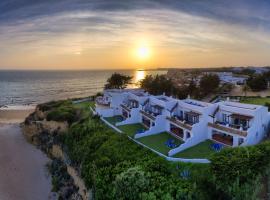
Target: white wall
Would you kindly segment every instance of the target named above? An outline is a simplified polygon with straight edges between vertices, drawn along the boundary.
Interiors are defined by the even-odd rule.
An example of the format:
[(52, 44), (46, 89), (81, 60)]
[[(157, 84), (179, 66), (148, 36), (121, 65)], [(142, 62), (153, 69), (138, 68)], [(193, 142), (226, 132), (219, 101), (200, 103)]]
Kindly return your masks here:
[(130, 113), (131, 117), (125, 119), (124, 121), (116, 123), (116, 126), (126, 125), (128, 124), (132, 124), (141, 123), (141, 119), (140, 108), (135, 108), (131, 109)]
[(136, 133), (135, 138), (139, 138), (152, 135), (158, 134), (162, 132), (165, 132), (166, 130), (166, 126), (164, 126), (166, 122), (166, 116), (162, 115), (158, 115), (160, 116), (157, 116), (155, 122), (155, 126), (151, 126), (149, 130), (148, 130), (143, 133), (137, 134)]

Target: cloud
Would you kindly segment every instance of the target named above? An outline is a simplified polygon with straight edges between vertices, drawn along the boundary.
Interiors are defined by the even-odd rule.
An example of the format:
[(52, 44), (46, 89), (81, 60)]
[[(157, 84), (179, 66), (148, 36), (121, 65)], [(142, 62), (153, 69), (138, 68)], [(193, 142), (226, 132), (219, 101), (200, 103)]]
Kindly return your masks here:
[(158, 49), (166, 49), (174, 52), (174, 54), (181, 52), (190, 53), (198, 53), (205, 55), (212, 53), (221, 55), (228, 52), (237, 54), (246, 52), (258, 54), (270, 49), (269, 37), (270, 33), (270, 2), (265, 0), (228, 0), (224, 1), (214, 0), (111, 0), (56, 0), (1, 0), (0, 5), (0, 57), (4, 58), (8, 55), (24, 54), (26, 52), (30, 52), (36, 55), (61, 54), (68, 55), (75, 52), (88, 52), (99, 49), (109, 52), (116, 48), (129, 48), (135, 45), (142, 38), (147, 38), (152, 47)]

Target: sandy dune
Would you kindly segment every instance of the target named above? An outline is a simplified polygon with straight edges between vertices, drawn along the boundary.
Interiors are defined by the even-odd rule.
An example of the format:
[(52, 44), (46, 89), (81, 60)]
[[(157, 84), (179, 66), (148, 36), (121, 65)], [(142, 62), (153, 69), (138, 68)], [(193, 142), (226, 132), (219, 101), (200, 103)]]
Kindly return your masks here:
[(32, 110), (22, 110), (18, 111), (14, 110), (10, 111), (4, 111), (0, 110), (0, 181), (0, 200), (47, 200), (52, 198), (48, 197), (51, 195), (50, 191), (51, 189), (50, 178), (46, 170), (46, 163), (48, 162), (48, 158), (40, 151), (26, 141), (21, 132), (19, 124), (13, 122), (22, 122), (24, 118)]

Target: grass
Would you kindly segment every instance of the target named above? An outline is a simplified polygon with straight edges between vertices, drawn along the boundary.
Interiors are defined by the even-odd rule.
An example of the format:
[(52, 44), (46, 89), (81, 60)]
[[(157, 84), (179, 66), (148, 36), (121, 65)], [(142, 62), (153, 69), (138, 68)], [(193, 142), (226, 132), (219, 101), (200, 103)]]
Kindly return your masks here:
[(178, 146), (183, 143), (183, 142), (178, 139), (177, 139), (169, 134), (170, 133), (165, 132), (155, 135), (148, 136), (137, 139), (140, 142), (157, 151), (165, 155), (168, 155), (168, 153), (171, 149), (164, 143), (169, 139), (174, 139), (174, 140), (177, 145)]
[(108, 117), (104, 118), (104, 119), (113, 125), (114, 125), (118, 122), (121, 122), (122, 120), (122, 116), (116, 116), (112, 117)]
[(91, 107), (93, 108), (95, 104), (95, 102), (93, 101), (85, 101), (87, 102), (83, 102), (75, 104), (74, 105), (75, 108), (82, 109), (83, 113), (81, 114), (86, 117), (88, 116), (90, 111), (90, 107)]
[(132, 137), (135, 135), (138, 130), (142, 130), (143, 129), (145, 130), (144, 126), (142, 124), (138, 123), (136, 124), (132, 124), (128, 125), (118, 126), (118, 128), (128, 135)]
[(255, 97), (253, 98), (249, 97), (246, 97), (242, 98), (240, 102), (243, 103), (252, 104), (261, 105), (265, 105), (265, 103), (270, 103), (270, 98), (266, 97)]
[(172, 157), (187, 158), (210, 158), (213, 153), (215, 153), (211, 148), (211, 144), (214, 143), (210, 140), (206, 140), (206, 141), (199, 143), (199, 144), (189, 148), (183, 151), (178, 153)]

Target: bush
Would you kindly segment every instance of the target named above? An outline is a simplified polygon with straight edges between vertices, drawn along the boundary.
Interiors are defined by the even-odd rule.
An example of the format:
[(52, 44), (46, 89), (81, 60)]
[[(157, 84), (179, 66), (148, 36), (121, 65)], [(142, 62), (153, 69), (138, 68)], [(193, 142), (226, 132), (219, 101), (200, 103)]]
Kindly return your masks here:
[(61, 122), (66, 121), (70, 124), (71, 124), (77, 120), (77, 118), (76, 109), (73, 107), (69, 107), (70, 106), (66, 107), (62, 107), (54, 109), (48, 112), (46, 119), (49, 121), (56, 121)]
[(41, 104), (38, 105), (38, 108), (42, 111), (44, 112), (47, 111), (51, 110), (55, 108), (59, 108), (61, 106), (71, 106), (72, 104), (73, 103), (69, 100), (63, 100), (61, 101), (52, 101), (47, 103)]
[(261, 91), (267, 89), (267, 85), (268, 85), (267, 79), (264, 75), (260, 74), (256, 75), (254, 75), (249, 77), (247, 80), (247, 84), (252, 91)]
[(219, 75), (213, 74), (207, 74), (203, 76), (200, 81), (200, 89), (202, 93), (202, 94), (206, 94), (206, 95), (214, 92), (219, 86), (220, 80), (218, 76)]
[(232, 198), (238, 196), (236, 199), (242, 199), (239, 197), (243, 197), (244, 193), (242, 194), (238, 193), (242, 190), (243, 191), (251, 190), (248, 194), (251, 195), (259, 186), (259, 178), (267, 169), (270, 163), (270, 158), (269, 160), (270, 152), (270, 142), (265, 142), (256, 146), (233, 148), (229, 148), (224, 150), (218, 154), (214, 154), (211, 159), (211, 163), (210, 165), (217, 188), (228, 194)]

